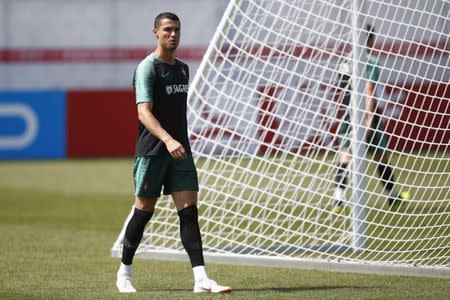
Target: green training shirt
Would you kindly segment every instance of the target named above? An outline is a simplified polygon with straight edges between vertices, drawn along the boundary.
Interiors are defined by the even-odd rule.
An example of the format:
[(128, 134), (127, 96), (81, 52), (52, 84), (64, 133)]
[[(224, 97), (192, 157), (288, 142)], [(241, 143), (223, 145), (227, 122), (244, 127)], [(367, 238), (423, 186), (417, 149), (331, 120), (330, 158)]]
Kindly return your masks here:
[(377, 58), (371, 55), (367, 54), (366, 57), (366, 62), (367, 60), (366, 67), (366, 79), (367, 79), (375, 83), (379, 80), (379, 69), (378, 62)]
[[(189, 68), (185, 63), (177, 59), (174, 65), (169, 64), (158, 58), (152, 53), (139, 63), (134, 74), (133, 83), (137, 104), (147, 102), (153, 103), (152, 113), (160, 123), (163, 128), (176, 140), (182, 144), (188, 154), (192, 153), (191, 152), (187, 129), (187, 119), (186, 115), (188, 86), (189, 78)], [(139, 121), (135, 156), (152, 156), (160, 154), (167, 151), (164, 143), (148, 131), (143, 124)]]

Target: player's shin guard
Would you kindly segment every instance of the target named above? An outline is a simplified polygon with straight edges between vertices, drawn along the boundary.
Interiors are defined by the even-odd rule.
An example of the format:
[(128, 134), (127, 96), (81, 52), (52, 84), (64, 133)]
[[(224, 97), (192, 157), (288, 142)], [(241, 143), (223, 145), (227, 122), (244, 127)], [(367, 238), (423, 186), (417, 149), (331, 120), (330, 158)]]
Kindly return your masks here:
[(144, 230), (146, 225), (150, 220), (154, 212), (145, 211), (134, 208), (134, 213), (127, 226), (125, 233), (123, 244), (122, 263), (126, 265), (131, 265), (136, 251), (142, 238)]
[(178, 213), (180, 220), (180, 234), (182, 243), (189, 257), (192, 267), (203, 266), (204, 264), (201, 236), (198, 221), (198, 210), (196, 205), (181, 209)]
[(379, 163), (377, 167), (378, 172), (382, 182), (387, 192), (390, 193), (392, 190), (394, 186), (394, 180), (393, 169), (388, 165), (381, 163)]

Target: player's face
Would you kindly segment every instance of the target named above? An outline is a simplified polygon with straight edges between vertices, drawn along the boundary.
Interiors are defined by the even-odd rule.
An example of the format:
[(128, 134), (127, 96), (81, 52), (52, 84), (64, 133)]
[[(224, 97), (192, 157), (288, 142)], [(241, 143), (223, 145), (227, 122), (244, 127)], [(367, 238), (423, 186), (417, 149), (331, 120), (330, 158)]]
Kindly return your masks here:
[(178, 47), (180, 40), (180, 22), (167, 19), (162, 19), (160, 23), (158, 28), (154, 28), (153, 31), (155, 36), (158, 40), (159, 45), (163, 48), (169, 50), (174, 51)]

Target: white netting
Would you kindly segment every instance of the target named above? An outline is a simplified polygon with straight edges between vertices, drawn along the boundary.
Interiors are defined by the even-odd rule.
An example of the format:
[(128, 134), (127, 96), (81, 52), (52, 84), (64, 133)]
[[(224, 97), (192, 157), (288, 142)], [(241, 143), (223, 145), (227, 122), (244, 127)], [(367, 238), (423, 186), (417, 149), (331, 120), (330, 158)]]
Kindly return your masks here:
[[(201, 185), (199, 209), (205, 254), (262, 257), (377, 264), (382, 265), (448, 268), (450, 261), (450, 92), (450, 37), (449, 1), (352, 1), (348, 0), (258, 1), (231, 1), (190, 89), (188, 117), (192, 143)], [(375, 91), (378, 105), (377, 115), (384, 125), (391, 157), (389, 163), (395, 174), (395, 192), (408, 191), (412, 197), (395, 210), (390, 208), (387, 195), (377, 173), (377, 163), (367, 151), (372, 146), (365, 141), (364, 107), (367, 79), (363, 74), (367, 65), (365, 24), (373, 24), (376, 38), (371, 55), (377, 59), (380, 72)], [(178, 219), (171, 200), (162, 198), (155, 216), (147, 228), (139, 253), (155, 251), (183, 251), (178, 232)], [(348, 137), (354, 154), (349, 170), (349, 186), (346, 191), (346, 204), (342, 212), (336, 214), (334, 193), (340, 146), (338, 131), (347, 111), (350, 111), (352, 131)], [(343, 103), (347, 90), (339, 83), (346, 60), (354, 87), (351, 103)], [(121, 236), (114, 248), (119, 253)]]

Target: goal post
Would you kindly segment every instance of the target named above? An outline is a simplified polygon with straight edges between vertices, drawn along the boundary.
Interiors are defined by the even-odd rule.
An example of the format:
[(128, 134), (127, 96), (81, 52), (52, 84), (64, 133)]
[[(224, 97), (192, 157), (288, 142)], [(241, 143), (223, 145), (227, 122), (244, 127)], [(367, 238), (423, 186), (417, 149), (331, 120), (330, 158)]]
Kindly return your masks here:
[[(362, 12), (363, 3), (357, 0), (353, 0), (351, 9), (352, 39), (352, 58), (353, 64), (351, 84), (353, 86), (349, 108), (351, 124), (354, 134), (354, 141), (364, 141), (365, 139), (365, 121), (366, 104), (365, 99), (366, 81), (363, 74), (364, 73), (365, 65), (362, 59), (367, 38), (367, 34), (363, 33), (361, 29), (365, 28), (365, 21)], [(353, 142), (351, 145), (353, 165), (352, 176), (352, 205), (351, 209), (352, 213), (352, 245), (355, 250), (364, 250), (366, 247), (366, 231), (365, 194), (366, 186), (364, 176), (366, 174), (367, 164), (365, 160), (366, 152), (366, 144), (358, 142)]]
[[(391, 1), (318, 0), (230, 0), (225, 12), (189, 89), (188, 106), (189, 132), (199, 178), (199, 218), (206, 261), (349, 271), (450, 277), (450, 79), (449, 2), (439, 0), (426, 1), (414, 0), (398, 4)], [(179, 221), (171, 199), (162, 196), (137, 251), (137, 256), (158, 259), (187, 259), (179, 238)], [(336, 212), (336, 191), (345, 141), (351, 155), (342, 211)], [(366, 123), (369, 82), (375, 86), (376, 109), (373, 114), (377, 121), (375, 126)], [(121, 256), (123, 228), (111, 251), (113, 256)], [(375, 37), (373, 48), (367, 46), (367, 24), (373, 25)], [(396, 192), (404, 197), (398, 208), (390, 204)], [(344, 86), (340, 80), (346, 71), (350, 81)]]

